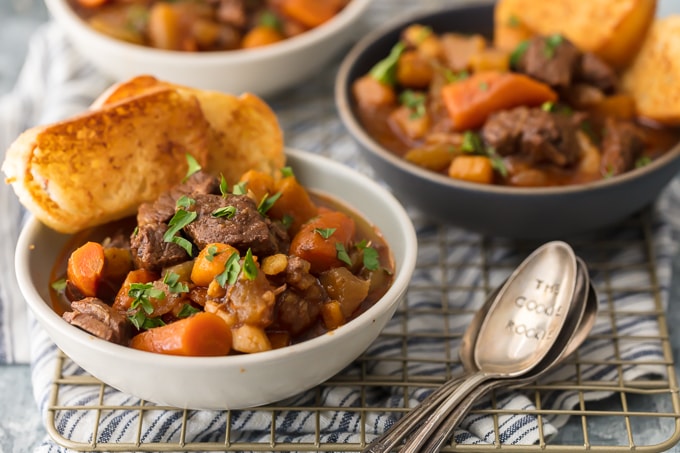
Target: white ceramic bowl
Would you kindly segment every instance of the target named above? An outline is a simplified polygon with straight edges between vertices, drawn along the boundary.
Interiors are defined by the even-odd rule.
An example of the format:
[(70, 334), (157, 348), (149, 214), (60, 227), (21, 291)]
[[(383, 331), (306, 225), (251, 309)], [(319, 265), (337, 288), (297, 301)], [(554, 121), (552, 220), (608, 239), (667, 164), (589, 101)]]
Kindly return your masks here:
[[(403, 208), (395, 198), (375, 182), (345, 166), (322, 157), (300, 151), (286, 150), (289, 164), (305, 187), (330, 195), (351, 207), (375, 225), (382, 233), (393, 253), (396, 269), (393, 283), (383, 298), (357, 318), (329, 333), (289, 347), (255, 354), (219, 357), (183, 357), (148, 353), (101, 340), (69, 324), (52, 310), (49, 300), (50, 269), (70, 236), (55, 232), (34, 219), (28, 222), (20, 236), (16, 251), (15, 262), (19, 284), (28, 305), (41, 325), (56, 344), (81, 367), (102, 381), (122, 391), (153, 402), (183, 408), (206, 409), (233, 409), (257, 406), (287, 398), (327, 380), (357, 358), (378, 335), (395, 311), (405, 293), (415, 267), (417, 248), (417, 241), (413, 225)], [(201, 385), (185, 385), (198, 378)]]
[(160, 79), (197, 88), (222, 91), (236, 94), (250, 92), (266, 98), (314, 75), (344, 47), (357, 37), (360, 26), (360, 20), (371, 0), (353, 0), (336, 16), (320, 26), (294, 37), (272, 45), (256, 49), (195, 53), (162, 50), (127, 43), (110, 37), (96, 31), (76, 15), (66, 0), (45, 0), (48, 10), (70, 39), (75, 48), (104, 74), (118, 81), (128, 79), (141, 74), (150, 74)]

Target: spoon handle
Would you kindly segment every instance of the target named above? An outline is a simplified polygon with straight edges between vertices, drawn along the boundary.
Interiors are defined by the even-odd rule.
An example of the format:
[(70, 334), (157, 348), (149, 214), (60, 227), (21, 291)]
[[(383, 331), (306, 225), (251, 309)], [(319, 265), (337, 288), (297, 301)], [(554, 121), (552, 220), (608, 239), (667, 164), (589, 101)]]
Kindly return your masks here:
[(442, 402), (428, 417), (422, 425), (416, 430), (415, 434), (408, 439), (400, 451), (402, 453), (422, 453), (421, 447), (428, 440), (455, 407), (471, 392), (494, 376), (480, 371), (472, 374), (446, 398)]
[(446, 382), (441, 386), (429, 395), (416, 407), (396, 421), (389, 429), (370, 443), (361, 453), (383, 453), (391, 451), (410, 433), (426, 415), (434, 410), (442, 401), (446, 399), (451, 392), (466, 380), (467, 375), (461, 375)]
[(435, 453), (439, 452), (446, 441), (452, 433), (455, 428), (470, 410), (475, 403), (491, 390), (506, 385), (512, 385), (512, 381), (496, 379), (490, 380), (480, 385), (467, 394), (460, 402), (446, 417), (439, 425), (436, 430), (430, 437), (427, 442), (420, 451), (422, 453)]

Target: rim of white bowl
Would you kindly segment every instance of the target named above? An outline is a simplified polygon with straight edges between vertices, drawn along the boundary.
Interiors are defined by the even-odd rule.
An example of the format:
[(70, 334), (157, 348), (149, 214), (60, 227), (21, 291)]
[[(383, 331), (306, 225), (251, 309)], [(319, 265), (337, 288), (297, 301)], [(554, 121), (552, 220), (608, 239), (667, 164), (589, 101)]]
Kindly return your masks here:
[(444, 186), (471, 191), (509, 196), (536, 197), (593, 191), (610, 188), (644, 176), (655, 171), (670, 161), (680, 157), (680, 143), (677, 143), (664, 153), (645, 166), (631, 170), (615, 177), (574, 185), (542, 187), (520, 187), (479, 184), (451, 178), (419, 167), (408, 162), (386, 149), (368, 134), (354, 114), (353, 103), (349, 97), (351, 93), (349, 75), (356, 60), (371, 46), (384, 35), (390, 33), (411, 23), (420, 21), (434, 14), (462, 12), (467, 9), (493, 5), (493, 1), (487, 0), (481, 3), (464, 3), (424, 9), (416, 12), (412, 11), (399, 16), (374, 30), (359, 40), (344, 57), (336, 75), (334, 91), (336, 103), (340, 118), (353, 137), (368, 151), (403, 171)]
[(130, 43), (110, 37), (93, 29), (75, 13), (66, 0), (45, 0), (49, 12), (59, 21), (66, 25), (65, 30), (68, 34), (73, 35), (76, 29), (83, 33), (96, 44), (117, 52), (124, 52), (132, 56), (151, 61), (160, 61), (170, 59), (180, 59), (187, 64), (224, 64), (225, 60), (235, 64), (267, 59), (273, 56), (279, 56), (312, 46), (319, 41), (329, 38), (359, 19), (370, 4), (372, 0), (351, 0), (336, 16), (324, 23), (299, 35), (284, 40), (278, 43), (253, 49), (243, 49), (219, 51), (191, 52), (158, 49)]
[(333, 173), (359, 182), (373, 192), (394, 214), (397, 225), (401, 225), (404, 242), (404, 259), (395, 270), (395, 279), (385, 295), (363, 313), (348, 323), (320, 336), (292, 345), (278, 349), (251, 354), (213, 357), (195, 357), (164, 355), (137, 350), (96, 338), (76, 327), (70, 325), (59, 316), (41, 296), (33, 284), (30, 276), (29, 259), (32, 238), (38, 229), (48, 228), (32, 216), (21, 231), (17, 244), (15, 256), (15, 266), (20, 289), (27, 303), (39, 319), (49, 324), (51, 328), (59, 330), (72, 340), (82, 342), (87, 348), (110, 355), (123, 355), (128, 360), (136, 362), (147, 362), (152, 356), (155, 363), (171, 366), (186, 365), (189, 360), (192, 365), (208, 367), (222, 367), (226, 366), (241, 367), (269, 361), (282, 359), (294, 354), (301, 354), (330, 342), (335, 342), (351, 335), (355, 330), (375, 328), (373, 321), (377, 314), (388, 310), (402, 298), (406, 291), (415, 267), (417, 255), (417, 239), (414, 226), (404, 208), (389, 191), (366, 176), (342, 164), (321, 156), (286, 147), (286, 154), (301, 160), (314, 163), (332, 169)]

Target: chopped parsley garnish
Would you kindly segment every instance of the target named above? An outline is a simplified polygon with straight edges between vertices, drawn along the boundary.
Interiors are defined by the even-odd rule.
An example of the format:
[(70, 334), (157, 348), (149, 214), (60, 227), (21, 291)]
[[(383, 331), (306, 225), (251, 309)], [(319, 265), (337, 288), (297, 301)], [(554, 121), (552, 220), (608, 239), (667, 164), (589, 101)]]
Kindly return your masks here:
[(265, 194), (260, 202), (257, 207), (258, 212), (264, 216), (280, 197), (282, 194), (282, 192), (279, 192), (274, 195), (270, 197), (269, 194)]
[(554, 102), (549, 101), (545, 101), (541, 106), (541, 109), (546, 112), (551, 112), (553, 111), (555, 106)]
[(320, 234), (324, 239), (328, 239), (336, 230), (336, 228), (316, 228), (315, 227), (314, 232)]
[(281, 173), (284, 178), (286, 177), (290, 177), (294, 176), (294, 173), (292, 167), (288, 166), (286, 166), (281, 168)]
[(163, 282), (168, 286), (170, 293), (185, 293), (189, 291), (187, 283), (180, 281), (180, 275), (174, 272), (170, 271), (164, 275)]
[(466, 79), (469, 77), (469, 73), (465, 70), (460, 71), (456, 73), (455, 73), (451, 70), (447, 68), (447, 69), (444, 70), (444, 76), (447, 82), (449, 83), (458, 82)]
[(423, 93), (410, 90), (406, 90), (401, 93), (399, 98), (401, 104), (408, 108), (411, 112), (410, 119), (415, 119), (422, 118), (426, 113), (426, 95)]
[(238, 253), (232, 253), (225, 264), (225, 268), (224, 271), (215, 277), (216, 280), (220, 286), (224, 287), (228, 284), (232, 285), (236, 283), (239, 274), (241, 270), (241, 266), (239, 262), (240, 258)]
[(192, 244), (187, 240), (177, 235), (179, 231), (191, 223), (197, 217), (197, 213), (192, 211), (186, 211), (180, 208), (171, 219), (168, 224), (168, 229), (162, 238), (166, 242), (170, 242), (175, 243), (180, 246), (186, 251), (188, 255), (192, 256)]
[(497, 154), (494, 148), (489, 147), (487, 150), (487, 154), (490, 159), (492, 168), (494, 169), (505, 178), (508, 176), (508, 170), (506, 166), (505, 162), (501, 156)]
[(610, 165), (608, 165), (603, 175), (603, 178), (608, 179), (613, 177), (614, 176), (615, 176), (614, 168)]
[(216, 256), (220, 253), (217, 248), (216, 246), (212, 245), (207, 247), (205, 258), (207, 261), (212, 262), (215, 256)]
[(183, 182), (185, 181), (195, 173), (201, 170), (201, 166), (191, 154), (187, 153), (186, 155), (186, 159), (188, 164), (188, 170), (183, 180)]
[(186, 303), (182, 306), (182, 307), (177, 315), (178, 318), (186, 318), (192, 315), (201, 312), (190, 304)]
[(509, 59), (510, 66), (516, 68), (524, 54), (525, 54), (529, 46), (529, 42), (530, 41), (526, 40), (519, 43), (517, 47), (513, 51), (510, 56)]
[(180, 208), (187, 209), (194, 205), (195, 204), (195, 200), (185, 195), (183, 195), (177, 200), (176, 205), (176, 207)]
[(132, 235), (133, 237), (137, 236), (137, 235), (139, 231), (139, 226), (135, 226), (134, 231), (133, 229)]
[(336, 257), (341, 261), (351, 266), (352, 264), (350, 257), (343, 243), (339, 242), (335, 242), (336, 253), (337, 251)]
[(232, 193), (235, 195), (243, 195), (247, 194), (247, 188), (246, 190), (247, 182), (248, 181), (243, 181), (239, 183), (238, 183), (233, 186)]
[(284, 228), (288, 229), (293, 224), (294, 218), (293, 216), (289, 214), (285, 214), (281, 220), (282, 224), (283, 224)]
[(219, 186), (220, 192), (223, 198), (226, 198), (229, 192), (228, 189), (228, 184), (223, 174), (220, 174), (220, 182)]
[(565, 39), (559, 34), (552, 34), (546, 38), (545, 42), (545, 46), (543, 50), (544, 55), (548, 58), (554, 57), (557, 48)]
[(483, 91), (487, 91), (489, 87), (488, 83), (484, 81), (481, 81), (478, 86), (479, 90)]
[(463, 140), (460, 148), (462, 152), (469, 153), (484, 153), (484, 146), (479, 135), (472, 131), (464, 131)]
[(281, 22), (277, 16), (273, 12), (265, 10), (260, 16), (258, 22), (259, 25), (277, 30), (281, 30)]
[(363, 264), (366, 269), (371, 270), (376, 270), (380, 267), (379, 256), (378, 251), (373, 248), (369, 246), (365, 239), (356, 245), (363, 253)]
[(221, 207), (214, 210), (211, 214), (212, 217), (217, 218), (222, 217), (226, 217), (227, 219), (231, 219), (236, 214), (237, 210), (235, 206), (230, 205), (230, 206)]
[(133, 314), (127, 317), (137, 329), (146, 329), (162, 325), (162, 320), (157, 320), (147, 317), (154, 312), (154, 307), (150, 299), (164, 300), (165, 294), (162, 290), (155, 288), (152, 283), (131, 283), (128, 295), (133, 298), (128, 312)]
[(507, 24), (509, 27), (514, 28), (518, 27), (520, 24), (521, 23), (519, 19), (516, 15), (512, 14), (508, 19)]
[(252, 250), (249, 248), (246, 253), (244, 260), (243, 266), (243, 270), (244, 274), (248, 279), (253, 280), (257, 277), (258, 269), (253, 257)]
[(396, 80), (396, 69), (399, 58), (406, 48), (406, 44), (401, 41), (394, 45), (387, 57), (377, 63), (369, 72), (370, 76), (379, 82), (391, 86), (395, 84)]
[(652, 159), (648, 156), (640, 156), (635, 162), (635, 168), (640, 168), (645, 166), (651, 163)]
[(52, 282), (51, 287), (56, 291), (60, 292), (65, 290), (67, 285), (67, 280), (64, 278), (62, 278)]

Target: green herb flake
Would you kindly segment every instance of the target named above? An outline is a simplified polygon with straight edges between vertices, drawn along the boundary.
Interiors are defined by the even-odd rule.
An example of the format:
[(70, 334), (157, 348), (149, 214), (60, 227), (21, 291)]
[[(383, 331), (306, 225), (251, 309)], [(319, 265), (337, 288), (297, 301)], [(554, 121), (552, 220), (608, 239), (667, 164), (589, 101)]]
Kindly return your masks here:
[(607, 179), (611, 178), (615, 176), (615, 172), (613, 167), (610, 165), (608, 165), (603, 175), (604, 180), (605, 179)]
[(200, 312), (201, 311), (191, 305), (191, 304), (185, 303), (182, 307), (177, 315), (178, 318), (186, 318)]
[(191, 154), (187, 153), (186, 155), (186, 159), (188, 164), (188, 169), (183, 181), (184, 182), (189, 179), (192, 175), (201, 170), (201, 166)]
[(290, 228), (294, 221), (294, 217), (293, 216), (289, 214), (285, 214), (281, 220), (281, 222), (286, 230)]
[(640, 156), (635, 162), (635, 168), (641, 168), (651, 163), (652, 159), (648, 156)]
[(363, 250), (363, 264), (366, 269), (371, 270), (377, 270), (380, 266), (379, 258), (379, 254), (377, 250), (371, 247), (364, 247)]
[(559, 34), (552, 34), (546, 38), (544, 47), (543, 52), (546, 58), (553, 58), (555, 54), (556, 50), (562, 43), (565, 39)]
[(464, 70), (458, 72), (454, 72), (448, 68), (444, 70), (444, 76), (448, 84), (449, 83), (453, 83), (461, 81), (467, 79), (470, 75), (468, 71)]
[(192, 254), (192, 243), (181, 237), (177, 236), (180, 230), (181, 230), (195, 220), (197, 216), (197, 212), (192, 212), (179, 209), (171, 219), (168, 224), (168, 229), (162, 238), (166, 242), (170, 242), (175, 243), (182, 247), (190, 257)]
[(511, 67), (516, 68), (524, 54), (525, 54), (529, 46), (529, 40), (524, 41), (520, 42), (510, 55), (509, 62)]
[(218, 283), (221, 287), (226, 287), (228, 283), (231, 285), (235, 284), (238, 279), (238, 276), (241, 270), (241, 266), (239, 262), (240, 258), (239, 253), (232, 253), (225, 264), (225, 270), (217, 276), (215, 278)]
[(231, 205), (229, 206), (221, 207), (214, 210), (210, 215), (214, 218), (226, 217), (228, 219), (229, 219), (233, 218), (237, 211), (236, 207)]
[(481, 139), (478, 134), (469, 130), (464, 132), (462, 142), (460, 148), (461, 151), (467, 153), (484, 153), (484, 147)]
[(381, 83), (392, 86), (396, 83), (396, 69), (399, 58), (406, 48), (406, 44), (401, 41), (394, 45), (387, 57), (377, 63), (369, 72), (370, 76)]
[(216, 246), (212, 245), (207, 247), (205, 258), (207, 261), (211, 262), (213, 261), (215, 256), (216, 256), (220, 253), (217, 248)]
[(187, 283), (180, 281), (180, 275), (174, 272), (170, 271), (164, 275), (163, 282), (168, 286), (170, 293), (185, 293), (189, 292), (189, 289)]
[(258, 212), (264, 216), (280, 197), (282, 194), (282, 192), (279, 192), (274, 195), (270, 197), (269, 194), (265, 194), (260, 202), (257, 207)]
[(249, 248), (246, 253), (244, 260), (243, 267), (244, 274), (248, 279), (253, 280), (257, 277), (258, 272), (258, 268), (254, 260), (253, 254), (251, 249)]
[(132, 233), (132, 237), (136, 237), (139, 232), (139, 226), (135, 226), (135, 227)]
[(345, 263), (351, 267), (352, 263), (349, 255), (343, 243), (339, 242), (335, 242), (336, 253), (336, 257), (341, 261)]
[(194, 205), (195, 205), (195, 200), (185, 195), (182, 195), (176, 202), (176, 206), (177, 208), (188, 209)]
[(546, 112), (550, 112), (554, 111), (555, 106), (554, 102), (549, 101), (545, 101), (541, 106), (541, 109)]
[(325, 239), (328, 239), (336, 230), (336, 228), (315, 228), (313, 232), (317, 233)]
[(238, 183), (233, 186), (232, 193), (235, 195), (246, 195), (247, 191), (246, 187), (247, 185), (247, 181), (243, 181), (239, 183)]
[(287, 177), (291, 177), (295, 176), (292, 167), (288, 166), (286, 166), (281, 168), (281, 173), (282, 177), (286, 178)]
[(220, 192), (223, 198), (226, 198), (229, 193), (228, 186), (226, 179), (223, 174), (220, 174), (220, 181), (219, 186)]
[(165, 300), (165, 294), (162, 290), (155, 288), (152, 283), (131, 283), (128, 295), (133, 298), (128, 313), (132, 313), (127, 317), (137, 329), (149, 328), (154, 326), (155, 321), (149, 321), (147, 324), (148, 316), (154, 312), (154, 306), (149, 299)]
[(411, 111), (410, 119), (418, 119), (423, 117), (426, 113), (426, 95), (423, 93), (410, 90), (404, 90), (400, 95), (399, 99), (401, 104), (406, 107)]
[(521, 22), (517, 16), (513, 14), (508, 18), (507, 25), (512, 28), (516, 28), (520, 26)]
[(62, 278), (55, 281), (51, 284), (52, 289), (58, 292), (63, 292), (66, 288), (67, 284), (67, 280), (64, 278)]
[(506, 178), (508, 175), (508, 171), (507, 167), (503, 158), (494, 152), (489, 154), (489, 156), (491, 163), (492, 168), (498, 172), (502, 177)]
[(281, 22), (274, 12), (266, 10), (259, 16), (258, 24), (261, 26), (268, 27), (277, 30), (277, 31), (281, 29)]

